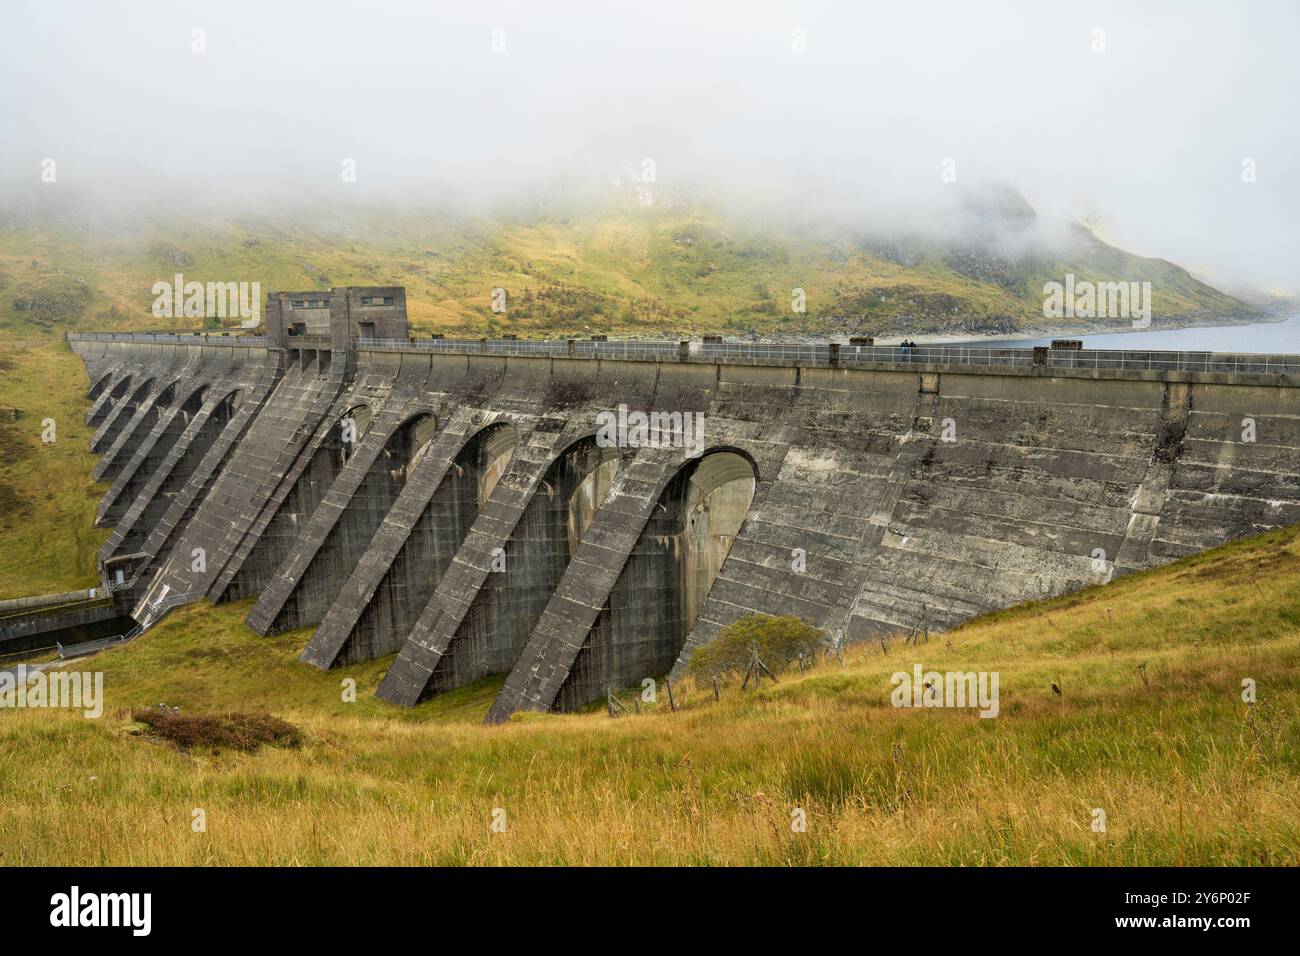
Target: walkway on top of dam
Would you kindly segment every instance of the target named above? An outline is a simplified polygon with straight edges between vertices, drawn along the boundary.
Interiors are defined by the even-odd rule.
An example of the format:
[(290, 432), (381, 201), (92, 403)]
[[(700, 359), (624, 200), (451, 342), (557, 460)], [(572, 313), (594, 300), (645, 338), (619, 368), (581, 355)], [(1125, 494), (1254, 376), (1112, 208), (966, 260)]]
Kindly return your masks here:
[[(808, 365), (824, 367), (881, 366), (954, 366), (999, 372), (1006, 369), (1103, 370), (1130, 372), (1190, 372), (1224, 374), (1300, 375), (1300, 354), (1240, 353), (1185, 351), (985, 348), (946, 345), (904, 346), (648, 340), (561, 339), (557, 340), (417, 338), (404, 339), (358, 339), (353, 344), (360, 350), (526, 357), (780, 365)], [(130, 343), (270, 347), (267, 336), (214, 333), (68, 333), (68, 340)], [(289, 348), (329, 350), (329, 340), (324, 336), (290, 336)]]

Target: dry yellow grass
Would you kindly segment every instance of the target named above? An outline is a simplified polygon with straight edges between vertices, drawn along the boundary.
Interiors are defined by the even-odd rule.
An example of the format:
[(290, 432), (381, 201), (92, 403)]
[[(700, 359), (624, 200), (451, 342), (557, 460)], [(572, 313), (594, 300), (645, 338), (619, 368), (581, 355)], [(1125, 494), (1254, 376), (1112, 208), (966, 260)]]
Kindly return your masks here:
[[(1300, 780), (1295, 746), (1300, 735), (1300, 537), (1292, 528), (1072, 596), (1001, 612), (916, 647), (854, 647), (844, 668), (831, 661), (753, 693), (727, 686), (718, 704), (709, 692), (677, 687), (680, 712), (668, 712), (664, 697), (638, 717), (531, 715), (496, 728), (479, 724), (498, 682), (492, 680), (404, 712), (371, 697), (386, 661), (323, 673), (295, 662), (307, 631), (257, 639), (240, 624), (248, 605), (185, 608), (134, 644), (75, 666), (104, 670), (109, 712), (98, 721), (59, 711), (0, 711), (0, 859), (7, 864), (1263, 864), (1300, 864)], [(163, 701), (189, 712), (270, 711), (306, 732), (302, 748), (187, 754), (138, 735), (128, 709)], [(985, 720), (970, 711), (893, 709), (889, 675), (918, 662), (934, 670), (997, 670), (1001, 675), (1001, 717)], [(1260, 699), (1253, 709), (1240, 698), (1243, 678), (1256, 680)], [(358, 703), (343, 703), (341, 682), (357, 680)], [(1092, 830), (1095, 807), (1106, 811), (1106, 833)], [(791, 830), (796, 808), (807, 813), (807, 832)], [(205, 813), (206, 831), (192, 828), (194, 810)], [(505, 832), (490, 828), (497, 810), (504, 811)]]

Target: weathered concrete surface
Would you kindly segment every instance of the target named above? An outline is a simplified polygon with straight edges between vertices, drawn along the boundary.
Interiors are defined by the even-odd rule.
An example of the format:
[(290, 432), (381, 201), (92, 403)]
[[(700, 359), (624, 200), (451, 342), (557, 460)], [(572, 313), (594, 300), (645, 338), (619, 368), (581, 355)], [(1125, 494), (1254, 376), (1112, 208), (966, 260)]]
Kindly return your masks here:
[[(145, 423), (157, 418), (174, 399), (174, 378), (170, 383), (164, 379), (156, 379), (141, 388), (146, 393), (136, 404), (130, 418), (116, 434), (115, 438), (104, 449), (104, 454), (91, 475), (97, 481), (114, 480), (124, 464), (124, 459), (129, 459), (139, 444), (141, 437), (137, 432), (142, 429), (147, 434), (152, 426)], [(168, 380), (178, 370), (169, 369), (164, 374)]]
[[(727, 560), (705, 602), (673, 673), (680, 675), (694, 647), (708, 641), (734, 620), (752, 613), (790, 613), (820, 624), (831, 624), (852, 599), (855, 556), (878, 535), (883, 513), (890, 514), (898, 469), (905, 470), (913, 452), (906, 441), (924, 401), (920, 376), (824, 369), (799, 369), (785, 387), (774, 392), (768, 369), (725, 369), (720, 386), (719, 409), (760, 422), (777, 401), (784, 400), (787, 409), (773, 435), (786, 450), (777, 460), (780, 471), (760, 469), (759, 490)], [(794, 570), (798, 548), (803, 552), (803, 571)]]
[(394, 383), (356, 449), (313, 512), (248, 617), (248, 626), (265, 635), (320, 621), (348, 571), (362, 555), (373, 534), (401, 490), (408, 468), (423, 442), (422, 423), (436, 424), (436, 407), (421, 398), (423, 380), (417, 375), (403, 374), (397, 366)]
[[(248, 423), (277, 376), (276, 357), (265, 350), (241, 350), (237, 353), (233, 347), (184, 347), (199, 355), (191, 370), (193, 391), (181, 407), (190, 409), (176, 424), (169, 443), (145, 480), (128, 476), (122, 489), (110, 490), (110, 497), (100, 505), (100, 521), (107, 521), (117, 514), (122, 515), (100, 552), (101, 571), (125, 570), (130, 581), (140, 569), (151, 568), (167, 538), (155, 535), (161, 527), (174, 528), (183, 518), (202, 485), (189, 486), (191, 479), (200, 474), (206, 480), (219, 465), (219, 459), (206, 460), (235, 413), (233, 403), (239, 400), (243, 413), (239, 428)], [(130, 361), (153, 364), (158, 346), (144, 346), (139, 357), (129, 356), (121, 343), (109, 343), (106, 353), (98, 358), (120, 362)], [(221, 454), (233, 444), (236, 434), (228, 434)]]
[(489, 720), (500, 720), (515, 710), (527, 707), (550, 708), (605, 604), (626, 561), (658, 501), (659, 493), (685, 457), (677, 450), (643, 449), (619, 471), (611, 495), (597, 512), (580, 545), (490, 713)]
[[(263, 348), (149, 344), (73, 342), (91, 374), (91, 413), (119, 470), (101, 515), (120, 520), (102, 555), (132, 567), (142, 620), (166, 592), (226, 599), (261, 593), (248, 623), (262, 633), (319, 623), (302, 658), (319, 667), (398, 653), (378, 693), (405, 706), (493, 673), (509, 673), (490, 720), (524, 709), (574, 708), (614, 688), (686, 668), (693, 650), (748, 613), (793, 614), (853, 640), (919, 626), (947, 627), (984, 610), (1084, 586), (1300, 518), (1300, 407), (1294, 378), (1277, 374), (880, 364), (843, 367), (825, 361), (719, 360), (684, 353), (647, 360), (365, 348), (333, 333), (310, 348), (287, 340)], [(626, 447), (596, 454), (598, 416), (623, 404), (631, 410), (700, 413), (705, 424), (701, 457), (680, 448)], [(243, 396), (218, 427), (207, 425), (220, 401), (236, 390)], [(340, 423), (352, 414), (363, 420), (355, 444), (340, 443)], [(363, 296), (336, 309), (353, 328)], [(207, 555), (204, 570), (192, 569), (195, 548)], [(194, 383), (205, 383), (201, 406), (192, 403)]]
[[(291, 549), (298, 536), (368, 430), (376, 408), (387, 402), (387, 380), (373, 375), (363, 375), (353, 382), (344, 382), (344, 387), (321, 420), (310, 442), (301, 450), (243, 535), (233, 554), (207, 592), (213, 599), (232, 600), (259, 593)], [(320, 400), (330, 392), (326, 389)]]
[(406, 483), (332, 603), (302, 658), (322, 668), (353, 660), (368, 659), (398, 650), (420, 609), (451, 560), (479, 506), (476, 497), (470, 498), (454, 485), (453, 471), (465, 471), (472, 463), (461, 461), (467, 447), (489, 427), (509, 425), (508, 419), (485, 421), (483, 415), (459, 408), (415, 464), (411, 480)]
[[(264, 380), (252, 385), (229, 424), (222, 430), (185, 487), (185, 507), (177, 500), (150, 536), (144, 549), (160, 567), (132, 615), (143, 624), (152, 619), (151, 606), (174, 594), (206, 595), (229, 560), (236, 555), (241, 538), (269, 503), (336, 396), (348, 371), (342, 363), (324, 368), (315, 363), (290, 369), (278, 380)], [(191, 509), (188, 502), (197, 500), (197, 505)]]
[[(557, 420), (543, 421), (523, 435), (509, 470), (501, 478), (444, 573), (440, 575), (436, 589), (412, 628), (407, 628), (404, 647), (386, 677), (380, 695), (393, 701), (414, 703), (426, 695), (431, 678), (454, 640), (464, 635), (466, 621), (474, 607), (486, 608), (491, 597), (500, 597), (500, 591), (483, 587), (490, 574), (515, 575), (514, 591), (540, 585), (545, 596), (546, 579), (530, 572), (533, 559), (546, 560), (546, 541), (532, 541), (528, 554), (520, 554), (515, 531), (531, 502), (545, 500), (535, 494), (538, 484), (553, 467), (558, 452), (579, 440)], [(508, 670), (531, 627), (529, 610), (516, 607), (513, 621), (496, 620), (490, 634), (495, 647), (474, 653), (464, 673), (448, 677), (441, 690), (463, 685), (479, 677)]]
[(129, 461), (118, 470), (109, 490), (101, 500), (96, 517), (96, 526), (112, 526), (120, 522), (123, 516), (184, 434), (190, 423), (203, 407), (205, 384), (193, 385), (193, 376), (198, 373), (195, 367), (175, 385), (176, 397), (157, 415), (157, 419), (149, 433), (137, 443)]
[(120, 397), (108, 411), (99, 427), (90, 440), (90, 451), (101, 452), (111, 448), (118, 437), (134, 417), (137, 411), (146, 400), (149, 391), (154, 385), (154, 379), (147, 375), (136, 375), (124, 383), (125, 389)]
[(56, 607), (48, 607), (22, 612), (0, 613), (0, 656), (15, 654), (52, 647), (58, 639), (57, 631), (115, 620), (119, 615), (110, 596), (99, 597)]

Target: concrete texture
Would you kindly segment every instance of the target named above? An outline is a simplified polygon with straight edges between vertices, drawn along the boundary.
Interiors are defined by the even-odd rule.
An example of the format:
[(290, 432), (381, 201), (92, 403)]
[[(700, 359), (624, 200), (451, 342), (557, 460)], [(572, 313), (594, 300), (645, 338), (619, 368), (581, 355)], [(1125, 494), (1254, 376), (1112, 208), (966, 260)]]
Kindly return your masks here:
[[(389, 347), (369, 340), (405, 337), (404, 297), (381, 289), (272, 294), (266, 338), (245, 343), (69, 336), (87, 366), (101, 474), (113, 480), (99, 519), (116, 526), (100, 557), (107, 581), (124, 569), (137, 620), (148, 622), (171, 601), (259, 596), (247, 623), (261, 634), (315, 624), (302, 659), (319, 668), (396, 654), (378, 695), (406, 707), (494, 673), (508, 676), (488, 719), (501, 721), (520, 709), (574, 709), (647, 677), (683, 674), (693, 650), (748, 613), (793, 614), (854, 641), (923, 624), (938, 630), (995, 607), (1064, 592), (1300, 519), (1300, 408), (1295, 378), (1218, 357), (1203, 370), (1146, 368), (1142, 355), (1124, 353), (1129, 368), (904, 363), (902, 359), (853, 361), (827, 351), (793, 359), (756, 353), (569, 347), (516, 355), (477, 344)], [(679, 447), (603, 447), (599, 416), (621, 406), (630, 411), (699, 413), (704, 431), (698, 457)]]

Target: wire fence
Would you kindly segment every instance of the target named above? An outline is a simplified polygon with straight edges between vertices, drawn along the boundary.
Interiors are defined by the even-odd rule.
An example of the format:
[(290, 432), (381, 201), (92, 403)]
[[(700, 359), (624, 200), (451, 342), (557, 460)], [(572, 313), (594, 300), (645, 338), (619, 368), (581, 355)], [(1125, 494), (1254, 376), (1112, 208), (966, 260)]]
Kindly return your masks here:
[[(1044, 367), (1066, 369), (1282, 374), (1300, 374), (1300, 355), (1290, 354), (1173, 351), (1001, 348), (938, 345), (924, 346), (896, 346), (647, 340), (549, 340), (425, 338), (393, 339), (364, 338), (357, 341), (360, 349), (379, 351), (419, 351), (507, 356), (538, 356), (630, 360), (803, 364), (834, 366), (873, 365), (962, 366), (1014, 368)], [(70, 340), (117, 342), (268, 346), (267, 336), (169, 333), (73, 333)], [(315, 338), (295, 340), (294, 345), (326, 348), (329, 342)]]

